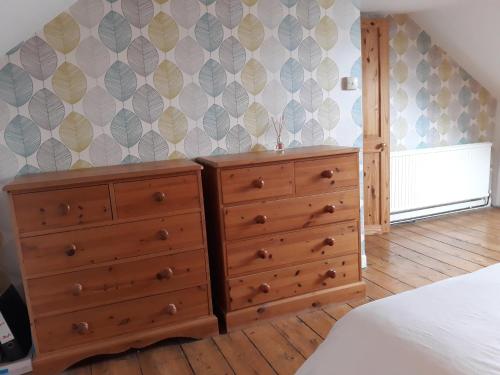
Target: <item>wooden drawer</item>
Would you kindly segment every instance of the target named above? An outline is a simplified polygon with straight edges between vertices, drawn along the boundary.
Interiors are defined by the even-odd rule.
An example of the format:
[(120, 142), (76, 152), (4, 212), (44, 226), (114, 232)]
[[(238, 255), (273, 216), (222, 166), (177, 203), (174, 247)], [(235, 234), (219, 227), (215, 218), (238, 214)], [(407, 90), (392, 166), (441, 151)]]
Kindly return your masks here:
[(136, 217), (142, 217), (150, 215), (160, 215), (176, 211), (200, 208), (200, 201), (198, 181), (195, 174), (181, 176), (169, 177), (129, 182), (118, 183), (114, 185), (115, 197), (117, 209), (118, 217), (122, 219)]
[(110, 225), (87, 229), (26, 238), (20, 240), (25, 272), (28, 277), (37, 274), (56, 271), (68, 271), (76, 267), (85, 266), (163, 251), (202, 248), (204, 243), (201, 213), (195, 213), (122, 224)]
[(232, 240), (272, 233), (307, 228), (323, 224), (356, 219), (359, 217), (359, 190), (351, 190), (342, 192), (305, 197), (285, 199), (261, 203), (250, 204), (226, 208), (224, 209), (225, 235), (227, 240)]
[(226, 169), (221, 171), (221, 180), (223, 203), (229, 203), (259, 199), (274, 197), (281, 197), (293, 194), (293, 163), (283, 163), (281, 164), (269, 165), (265, 166), (231, 169)]
[(295, 163), (295, 173), (296, 193), (299, 195), (305, 195), (331, 192), (336, 189), (350, 187), (355, 187), (359, 185), (358, 164), (358, 158), (356, 154), (350, 155), (338, 156), (321, 159), (305, 161), (300, 161)]
[(359, 249), (358, 226), (355, 221), (350, 222), (321, 226), (293, 232), (282, 233), (250, 240), (231, 242), (226, 245), (227, 261), (227, 274), (231, 276), (244, 273), (257, 272), (296, 263), (301, 263), (330, 258), (340, 255), (358, 253)]
[(109, 189), (107, 185), (102, 185), (98, 186), (84, 187), (28, 193), (13, 195), (13, 201), (17, 219), (17, 223), (20, 233), (59, 228), (82, 224), (111, 220), (112, 216), (110, 205)]
[(35, 319), (35, 325), (38, 338), (38, 350), (43, 353), (66, 348), (86, 343), (93, 342), (127, 333), (142, 331), (159, 326), (163, 326), (181, 321), (184, 321), (209, 314), (208, 295), (207, 285), (130, 301), (44, 318)]
[(34, 316), (78, 310), (144, 296), (182, 289), (206, 283), (207, 279), (205, 257), (202, 250), (152, 258), (134, 262), (128, 262), (37, 279), (30, 279), (28, 284), (32, 310)]
[(301, 294), (317, 290), (337, 287), (354, 282), (359, 281), (359, 273), (358, 254), (353, 254), (317, 262), (309, 263), (283, 269), (260, 273), (253, 275), (229, 279), (228, 282), (231, 310), (237, 309)]

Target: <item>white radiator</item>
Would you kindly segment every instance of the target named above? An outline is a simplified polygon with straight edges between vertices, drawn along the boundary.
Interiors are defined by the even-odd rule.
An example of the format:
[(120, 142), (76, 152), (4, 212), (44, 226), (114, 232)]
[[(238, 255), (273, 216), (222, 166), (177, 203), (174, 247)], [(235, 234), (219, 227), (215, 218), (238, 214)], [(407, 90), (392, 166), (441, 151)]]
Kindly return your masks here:
[(472, 144), (392, 152), (390, 159), (390, 180), (391, 221), (396, 221), (441, 213), (463, 208), (467, 208), (485, 204), (490, 194), (491, 143), (478, 143)]

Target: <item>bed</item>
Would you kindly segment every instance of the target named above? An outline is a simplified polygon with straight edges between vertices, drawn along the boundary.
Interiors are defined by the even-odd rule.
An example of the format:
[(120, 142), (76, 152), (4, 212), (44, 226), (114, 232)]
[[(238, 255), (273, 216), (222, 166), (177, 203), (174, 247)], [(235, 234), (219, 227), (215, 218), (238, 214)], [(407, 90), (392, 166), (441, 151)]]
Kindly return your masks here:
[(334, 326), (325, 340), (297, 372), (298, 375), (326, 374), (337, 375), (474, 375), (500, 374), (500, 263), (469, 274), (449, 279), (364, 305), (351, 311)]

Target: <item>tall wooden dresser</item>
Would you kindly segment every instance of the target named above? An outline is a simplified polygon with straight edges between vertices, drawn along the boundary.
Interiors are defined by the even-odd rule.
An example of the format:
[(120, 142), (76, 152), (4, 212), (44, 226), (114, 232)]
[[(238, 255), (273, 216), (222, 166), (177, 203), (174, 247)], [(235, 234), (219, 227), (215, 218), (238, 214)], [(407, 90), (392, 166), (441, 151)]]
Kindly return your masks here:
[(55, 375), (70, 365), (86, 357), (141, 347), (169, 337), (204, 337), (218, 332), (217, 320), (212, 311), (201, 180), (201, 166), (191, 161), (169, 161), (51, 173), (21, 177), (5, 187), (10, 196), (18, 238), (18, 247), (36, 351), (34, 366), (36, 375)]
[(290, 312), (347, 300), (364, 295), (365, 287), (360, 275), (359, 192), (358, 149), (324, 146), (288, 149), (285, 153), (267, 152), (207, 157), (196, 159), (205, 166), (203, 174), (212, 278), (216, 309), (224, 318), (228, 330), (259, 320)]

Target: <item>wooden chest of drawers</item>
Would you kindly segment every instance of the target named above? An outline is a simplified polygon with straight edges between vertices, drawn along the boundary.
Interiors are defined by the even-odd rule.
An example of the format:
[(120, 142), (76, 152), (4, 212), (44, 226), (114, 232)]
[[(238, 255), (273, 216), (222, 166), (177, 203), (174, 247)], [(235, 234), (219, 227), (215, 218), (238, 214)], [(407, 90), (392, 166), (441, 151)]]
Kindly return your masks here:
[(359, 194), (359, 165), (357, 149), (326, 146), (289, 149), (284, 153), (267, 152), (209, 157), (196, 159), (205, 166), (203, 174), (212, 278), (216, 309), (223, 317), (228, 331), (253, 321), (308, 308), (347, 300), (364, 295), (365, 289), (360, 273)]
[(14, 221), (17, 227), (18, 247), (36, 351), (34, 364), (35, 374), (53, 375), (79, 360), (93, 355), (112, 353), (145, 346), (168, 337), (204, 337), (218, 332), (217, 320), (212, 310), (201, 179), (201, 166), (191, 161), (170, 161), (27, 176), (18, 178), (4, 188), (10, 195)]

